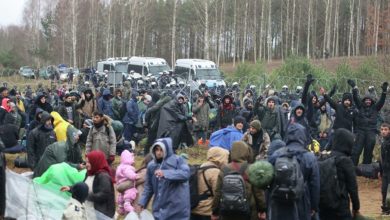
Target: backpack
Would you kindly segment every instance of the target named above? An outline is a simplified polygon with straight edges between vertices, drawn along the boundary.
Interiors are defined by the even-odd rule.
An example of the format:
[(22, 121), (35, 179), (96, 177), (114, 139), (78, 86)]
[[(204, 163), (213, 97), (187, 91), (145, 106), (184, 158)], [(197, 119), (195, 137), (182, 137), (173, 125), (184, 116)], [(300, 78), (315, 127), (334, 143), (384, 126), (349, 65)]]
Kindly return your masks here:
[[(200, 167), (200, 165), (190, 165), (190, 177), (189, 181), (190, 189), (190, 201), (191, 209), (193, 209), (198, 206), (199, 202), (203, 200), (205, 200), (211, 196), (212, 197), (214, 196), (213, 193), (212, 189), (210, 185), (207, 181), (205, 175), (205, 171), (208, 169), (213, 168), (217, 168), (216, 166), (212, 166), (212, 165), (208, 166)], [(202, 172), (203, 178), (205, 182), (208, 189), (204, 192), (200, 193), (199, 192), (198, 184), (199, 186), (198, 176), (199, 172)]]
[(342, 196), (337, 173), (336, 160), (336, 156), (323, 156), (318, 159), (318, 163), (320, 175), (320, 201), (319, 206), (322, 209), (326, 209), (337, 210), (340, 204), (341, 196)]
[(236, 167), (234, 166), (239, 166), (233, 161), (232, 165), (235, 170), (231, 170), (227, 167), (224, 167), (224, 175), (222, 183), (221, 191), (220, 206), (220, 213), (225, 216), (232, 215), (240, 215), (247, 216), (251, 214), (250, 206), (250, 202), (247, 198), (246, 186), (245, 183), (248, 178), (245, 172), (248, 166), (247, 163), (242, 164), (241, 168)]
[(274, 185), (273, 189), (271, 193), (272, 198), (279, 202), (288, 203), (293, 203), (303, 196), (304, 188), (304, 179), (299, 162), (297, 158), (297, 153), (292, 153), (285, 147), (281, 149), (282, 153), (276, 160), (274, 165), (275, 169)]

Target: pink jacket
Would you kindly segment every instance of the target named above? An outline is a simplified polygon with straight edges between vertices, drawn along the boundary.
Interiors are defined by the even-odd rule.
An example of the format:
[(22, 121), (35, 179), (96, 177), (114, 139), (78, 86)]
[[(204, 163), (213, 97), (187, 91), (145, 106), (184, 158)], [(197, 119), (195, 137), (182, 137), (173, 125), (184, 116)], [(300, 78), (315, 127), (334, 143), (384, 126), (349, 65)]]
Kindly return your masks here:
[(118, 185), (126, 180), (136, 181), (138, 175), (137, 174), (133, 165), (134, 165), (135, 160), (134, 159), (134, 154), (129, 152), (129, 151), (126, 150), (122, 152), (121, 157), (121, 162), (116, 171), (116, 180)]

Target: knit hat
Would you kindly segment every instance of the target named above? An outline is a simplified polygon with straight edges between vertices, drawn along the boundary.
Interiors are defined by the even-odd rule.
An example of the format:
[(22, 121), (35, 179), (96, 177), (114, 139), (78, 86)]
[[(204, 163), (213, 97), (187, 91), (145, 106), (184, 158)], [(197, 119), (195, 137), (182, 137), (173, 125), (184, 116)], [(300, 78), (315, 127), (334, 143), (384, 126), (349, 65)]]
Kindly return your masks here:
[(260, 131), (262, 127), (261, 126), (261, 122), (258, 120), (253, 120), (250, 124), (250, 126), (254, 128), (258, 131)]
[(234, 119), (234, 126), (235, 126), (239, 123), (245, 124), (246, 121), (244, 117), (238, 116), (237, 115)]
[(87, 184), (83, 182), (79, 182), (71, 187), (71, 189), (72, 197), (77, 200), (81, 203), (85, 202), (86, 198), (87, 200), (89, 188)]
[(352, 102), (353, 98), (352, 100), (352, 94), (350, 93), (344, 93), (342, 98), (342, 102), (343, 102), (348, 99), (349, 100)]

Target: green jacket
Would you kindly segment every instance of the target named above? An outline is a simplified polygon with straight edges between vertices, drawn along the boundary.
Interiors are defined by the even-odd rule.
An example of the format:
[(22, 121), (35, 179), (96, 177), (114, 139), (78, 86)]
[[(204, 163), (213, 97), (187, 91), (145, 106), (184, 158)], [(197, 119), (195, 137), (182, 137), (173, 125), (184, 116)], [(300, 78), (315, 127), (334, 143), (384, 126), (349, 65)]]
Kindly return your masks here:
[(209, 126), (209, 115), (210, 107), (208, 103), (206, 102), (204, 102), (200, 107), (196, 102), (193, 106), (192, 111), (196, 119), (196, 122), (194, 122), (194, 131), (207, 131)]
[(114, 115), (113, 120), (122, 120), (124, 116), (123, 108), (124, 102), (123, 100), (118, 98), (119, 97), (114, 97), (112, 100), (112, 107), (113, 113)]

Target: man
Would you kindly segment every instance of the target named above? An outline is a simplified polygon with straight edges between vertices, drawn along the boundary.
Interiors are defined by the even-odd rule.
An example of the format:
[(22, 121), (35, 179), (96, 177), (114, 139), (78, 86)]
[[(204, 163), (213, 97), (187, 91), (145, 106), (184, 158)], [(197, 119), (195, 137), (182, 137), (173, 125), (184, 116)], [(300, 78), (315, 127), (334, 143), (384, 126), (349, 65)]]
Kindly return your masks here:
[(352, 152), (352, 159), (355, 165), (358, 165), (360, 156), (364, 148), (363, 159), (363, 164), (371, 164), (372, 160), (374, 147), (376, 142), (377, 126), (377, 122), (381, 109), (385, 102), (388, 83), (384, 82), (382, 85), (382, 93), (378, 102), (376, 104), (373, 97), (368, 95), (360, 99), (358, 94), (358, 90), (354, 81), (348, 79), (348, 82), (353, 89), (353, 98), (359, 113), (357, 115), (354, 122), (355, 127), (354, 131), (356, 134), (356, 143), (354, 148)]
[(136, 125), (138, 121), (139, 111), (137, 103), (137, 97), (138, 93), (134, 90), (131, 95), (131, 99), (126, 103), (126, 113), (123, 119), (124, 127), (124, 136), (125, 140), (130, 141), (131, 141), (133, 136), (136, 131)]
[(75, 122), (78, 121), (78, 114), (76, 111), (76, 106), (73, 101), (72, 98), (72, 97), (69, 93), (65, 95), (64, 104), (59, 107), (58, 112), (64, 120), (73, 125), (74, 125)]
[(112, 96), (110, 90), (107, 88), (103, 90), (102, 97), (99, 98), (98, 103), (98, 111), (110, 117), (111, 118), (115, 117), (114, 116), (113, 108), (112, 103)]
[[(318, 210), (320, 190), (320, 181), (319, 170), (316, 157), (306, 149), (307, 143), (307, 133), (305, 127), (297, 123), (293, 123), (287, 128), (286, 139), (286, 147), (280, 149), (273, 153), (269, 160), (274, 166), (276, 161), (279, 157), (286, 156), (286, 152), (290, 155), (295, 155), (299, 164), (304, 180), (303, 192), (300, 198), (298, 198), (295, 202), (286, 204), (286, 202), (274, 199), (271, 193), (269, 203), (270, 207), (269, 218), (279, 220), (289, 219), (296, 220), (310, 220)], [(276, 186), (272, 186), (270, 191), (272, 192)]]
[(281, 114), (279, 110), (279, 106), (276, 105), (277, 101), (278, 100), (276, 96), (271, 96), (266, 99), (266, 104), (264, 107), (261, 103), (260, 105), (260, 100), (257, 100), (255, 109), (254, 111), (262, 125), (263, 129), (265, 129), (272, 140), (279, 139), (283, 138), (282, 137), (283, 125)]
[(382, 191), (381, 189), (382, 197), (382, 213), (386, 215), (390, 215), (390, 208), (386, 201), (388, 186), (389, 183), (390, 185), (390, 125), (387, 123), (383, 123), (381, 126), (380, 130), (380, 134), (383, 139), (381, 146), (381, 153), (382, 183)]
[(87, 138), (86, 147), (86, 154), (93, 150), (99, 150), (104, 152), (107, 161), (111, 164), (115, 160), (116, 150), (116, 138), (115, 133), (110, 123), (111, 119), (99, 112), (93, 112), (93, 126), (90, 130)]
[(81, 169), (86, 167), (81, 163), (83, 162), (80, 147), (78, 143), (81, 132), (74, 127), (70, 126), (67, 132), (67, 141), (56, 142), (48, 146), (45, 150), (41, 158), (37, 164), (34, 170), (34, 177), (40, 177), (51, 165), (59, 163), (65, 162), (75, 168)]
[(1, 87), (0, 88), (0, 103), (2, 103), (2, 101), (4, 98), (8, 98), (8, 92), (9, 92), (7, 87), (3, 87), (5, 86)]
[(162, 137), (171, 137), (174, 150), (178, 148), (180, 143), (185, 143), (189, 146), (193, 145), (193, 140), (187, 125), (187, 121), (192, 119), (190, 116), (186, 115), (185, 102), (185, 97), (180, 93), (175, 97), (177, 98), (172, 100), (163, 106), (160, 113), (159, 126), (157, 134), (157, 137), (161, 138)]
[[(335, 157), (335, 163), (337, 170), (337, 175), (338, 183), (340, 191), (340, 195), (337, 202), (337, 209), (331, 209), (324, 207), (320, 207), (320, 219), (323, 220), (346, 219), (351, 219), (359, 213), (360, 205), (358, 191), (358, 187), (355, 170), (355, 167), (350, 157), (354, 143), (354, 136), (351, 132), (343, 128), (335, 130), (334, 137), (332, 148), (331, 157)], [(352, 208), (353, 212), (351, 216), (350, 205), (350, 200), (352, 203)]]
[(225, 128), (233, 123), (233, 119), (236, 115), (236, 110), (234, 105), (233, 104), (233, 97), (229, 95), (225, 95), (222, 100), (222, 104), (219, 106), (217, 116), (217, 128), (220, 129)]
[(151, 148), (151, 152), (153, 159), (148, 165), (147, 168), (146, 180), (144, 184), (144, 190), (139, 201), (140, 211), (147, 207), (148, 203), (154, 194), (153, 206), (152, 210), (154, 218), (157, 220), (166, 220), (170, 219), (181, 220), (186, 220), (190, 219), (190, 203), (189, 186), (188, 181), (190, 177), (190, 169), (186, 162), (180, 157), (173, 153), (172, 138), (160, 138), (162, 139), (157, 139)]
[(45, 150), (47, 146), (55, 142), (56, 141), (56, 137), (54, 132), (53, 127), (52, 121), (54, 120), (52, 116), (47, 112), (42, 112), (41, 117), (41, 122), (39, 126), (32, 130), (29, 134), (27, 142), (27, 151), (28, 161), (31, 169), (34, 169), (36, 165), (39, 161)]
[[(212, 219), (218, 219), (218, 217), (222, 217), (223, 220), (227, 220), (232, 219), (232, 220), (239, 219), (246, 220), (257, 219), (266, 220), (266, 204), (265, 200), (264, 191), (253, 187), (249, 181), (248, 173), (248, 169), (250, 161), (253, 157), (249, 146), (242, 141), (238, 141), (233, 143), (230, 155), (231, 163), (227, 164), (228, 165), (222, 167), (221, 172), (219, 173), (214, 196), (213, 200), (212, 211)], [(229, 193), (223, 191), (223, 180), (226, 174), (227, 176), (231, 171), (237, 172), (241, 175), (244, 180), (245, 188), (246, 195), (244, 195), (246, 199), (249, 203), (250, 209), (250, 213), (237, 215), (233, 213), (228, 215), (220, 211), (222, 202), (223, 193)]]
[(122, 90), (118, 89), (116, 89), (115, 92), (115, 96), (112, 100), (112, 106), (114, 117), (111, 119), (116, 120), (122, 120), (122, 119), (124, 115), (124, 111), (123, 111), (125, 103), (124, 102), (122, 98)]
[(205, 144), (207, 139), (207, 135), (209, 124), (209, 114), (210, 108), (209, 104), (205, 101), (205, 97), (201, 94), (192, 108), (194, 123), (193, 129), (195, 136), (195, 140), (199, 142), (200, 138), (203, 145), (204, 144)]
[(242, 130), (244, 126), (245, 122), (244, 118), (240, 116), (236, 116), (234, 119), (234, 126), (229, 126), (226, 128), (218, 130), (211, 134), (210, 141), (210, 147), (218, 146), (228, 150), (230, 151), (232, 146), (233, 142), (241, 140), (243, 136)]
[(19, 129), (15, 124), (15, 118), (10, 114), (8, 114), (4, 120), (4, 124), (0, 126), (0, 137), (4, 144), (5, 148), (3, 152), (8, 153), (17, 153), (21, 152), (25, 150), (23, 146), (18, 143), (19, 137)]
[(266, 158), (267, 153), (270, 143), (270, 139), (268, 134), (263, 128), (262, 130), (261, 122), (258, 120), (253, 120), (250, 124), (250, 126), (248, 130), (244, 135), (242, 139), (242, 140), (250, 146), (253, 151), (254, 158), (252, 159), (262, 159)]
[(87, 89), (81, 94), (81, 98), (78, 105), (79, 105), (84, 115), (88, 117), (88, 118), (92, 118), (93, 114), (93, 112), (97, 111), (97, 104), (93, 93), (91, 89)]

